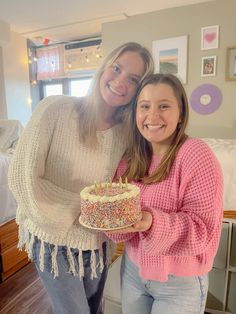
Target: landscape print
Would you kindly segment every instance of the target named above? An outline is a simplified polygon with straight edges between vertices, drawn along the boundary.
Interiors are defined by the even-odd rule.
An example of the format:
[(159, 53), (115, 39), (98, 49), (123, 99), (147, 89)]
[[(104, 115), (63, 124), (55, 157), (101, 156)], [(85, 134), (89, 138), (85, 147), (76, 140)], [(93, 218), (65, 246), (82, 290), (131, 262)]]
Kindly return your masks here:
[(177, 74), (178, 72), (178, 48), (175, 48), (171, 49), (161, 50), (159, 54), (159, 59), (160, 73), (167, 74), (165, 73)]

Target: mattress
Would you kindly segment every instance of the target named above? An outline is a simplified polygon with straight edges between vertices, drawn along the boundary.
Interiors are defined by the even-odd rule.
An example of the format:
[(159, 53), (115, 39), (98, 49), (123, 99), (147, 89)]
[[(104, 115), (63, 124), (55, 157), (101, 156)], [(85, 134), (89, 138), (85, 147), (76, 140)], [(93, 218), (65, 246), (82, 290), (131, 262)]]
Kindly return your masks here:
[(224, 210), (236, 210), (236, 139), (224, 139), (202, 138), (210, 147), (213, 151), (217, 158), (220, 163), (223, 172), (224, 182)]
[(8, 186), (8, 170), (11, 157), (11, 155), (2, 153), (0, 151), (0, 225), (14, 218), (15, 218), (16, 208), (17, 206), (14, 198)]

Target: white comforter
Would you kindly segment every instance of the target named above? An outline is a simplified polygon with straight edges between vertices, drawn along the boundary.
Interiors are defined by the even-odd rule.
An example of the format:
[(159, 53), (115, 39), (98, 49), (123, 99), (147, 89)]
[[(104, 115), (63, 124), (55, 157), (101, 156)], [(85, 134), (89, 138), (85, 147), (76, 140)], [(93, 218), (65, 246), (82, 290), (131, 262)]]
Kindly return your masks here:
[(15, 217), (16, 209), (16, 203), (11, 192), (8, 187), (8, 182), (7, 178), (8, 170), (9, 165), (11, 156), (7, 154), (4, 154), (0, 152), (0, 225), (11, 219)]
[(203, 140), (209, 145), (215, 154), (221, 165), (222, 170), (224, 178), (224, 210), (236, 210), (236, 139), (222, 139), (204, 138)]

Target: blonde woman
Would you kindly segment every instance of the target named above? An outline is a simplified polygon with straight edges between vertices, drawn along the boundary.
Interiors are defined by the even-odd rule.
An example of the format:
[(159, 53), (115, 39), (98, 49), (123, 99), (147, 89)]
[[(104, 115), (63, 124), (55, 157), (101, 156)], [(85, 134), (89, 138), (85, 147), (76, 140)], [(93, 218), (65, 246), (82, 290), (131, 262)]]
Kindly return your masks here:
[(148, 50), (137, 43), (126, 43), (111, 52), (102, 64), (94, 79), (89, 96), (83, 99), (78, 99), (65, 96), (52, 96), (45, 99), (38, 105), (19, 142), (11, 164), (9, 175), (10, 187), (18, 203), (18, 207), (16, 220), (19, 226), (19, 248), (25, 247), (29, 256), (35, 263), (40, 277), (47, 291), (52, 303), (53, 313), (58, 314), (74, 313), (89, 314), (101, 313), (101, 301), (108, 265), (112, 252), (109, 240), (103, 233), (83, 228), (79, 223), (78, 219), (80, 214), (80, 191), (86, 186), (98, 182), (109, 180), (114, 174), (118, 164), (127, 147), (125, 127), (125, 119), (131, 101), (141, 80), (148, 74), (153, 73), (153, 63), (152, 58)]

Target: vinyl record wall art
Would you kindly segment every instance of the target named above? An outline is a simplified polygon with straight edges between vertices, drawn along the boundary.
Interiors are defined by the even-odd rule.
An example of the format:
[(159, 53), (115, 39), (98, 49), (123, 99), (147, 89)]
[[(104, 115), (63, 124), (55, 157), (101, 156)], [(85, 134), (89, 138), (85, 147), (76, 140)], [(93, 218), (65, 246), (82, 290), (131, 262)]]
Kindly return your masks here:
[(192, 93), (190, 97), (190, 104), (193, 110), (200, 114), (205, 115), (211, 114), (217, 110), (219, 108), (222, 103), (222, 99), (223, 99), (222, 93), (218, 87), (212, 84), (203, 84), (199, 86), (192, 92)]

